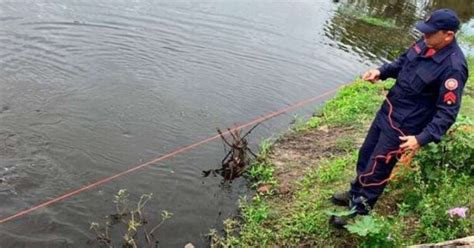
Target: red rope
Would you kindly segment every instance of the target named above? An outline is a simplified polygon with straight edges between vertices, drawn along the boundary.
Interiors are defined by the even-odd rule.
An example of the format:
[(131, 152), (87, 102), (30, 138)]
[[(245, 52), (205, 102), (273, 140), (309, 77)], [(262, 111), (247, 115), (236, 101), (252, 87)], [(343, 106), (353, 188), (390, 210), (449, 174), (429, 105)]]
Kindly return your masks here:
[[(394, 170), (389, 177), (379, 182), (373, 183), (364, 183), (361, 177), (367, 177), (373, 175), (375, 172), (376, 167), (378, 163), (377, 159), (383, 159), (387, 165), (391, 159), (395, 157), (398, 160), (404, 160), (404, 159), (408, 160), (403, 162), (408, 166), (411, 161), (411, 159), (414, 155), (416, 151), (411, 151), (410, 155), (405, 156), (405, 150), (398, 148), (400, 149), (390, 151), (385, 155), (379, 155), (375, 156), (371, 171), (365, 174), (361, 174), (358, 178), (359, 183), (364, 187), (379, 186), (385, 183), (394, 178), (397, 170)], [(389, 106), (388, 120), (391, 128), (399, 132), (403, 138), (406, 136), (405, 133), (394, 125), (392, 119), (393, 106), (386, 96), (386, 100)]]
[[(48, 206), (98, 186), (120, 177), (128, 174), (137, 170), (159, 162), (192, 149), (196, 147), (214, 140), (221, 136), (218, 134), (216, 135), (195, 143), (174, 150), (162, 156), (132, 167), (116, 174), (99, 180), (74, 190), (38, 204), (26, 209), (0, 219), (0, 224), (2, 224), (28, 214), (34, 211)], [(320, 95), (301, 101), (279, 110), (257, 118), (247, 123), (240, 125), (222, 133), (223, 135), (227, 135), (231, 131), (239, 130), (256, 124), (260, 122), (265, 121), (289, 111), (305, 105), (320, 99), (328, 95), (336, 92), (342, 85)]]

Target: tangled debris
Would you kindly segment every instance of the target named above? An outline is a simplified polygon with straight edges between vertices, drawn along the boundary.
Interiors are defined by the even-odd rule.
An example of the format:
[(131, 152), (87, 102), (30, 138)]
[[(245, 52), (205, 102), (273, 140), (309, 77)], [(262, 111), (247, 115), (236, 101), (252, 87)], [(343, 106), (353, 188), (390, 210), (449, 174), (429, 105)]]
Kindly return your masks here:
[(257, 155), (251, 151), (248, 145), (247, 136), (261, 123), (258, 123), (254, 126), (241, 137), (241, 130), (237, 129), (228, 129), (228, 133), (232, 138), (232, 142), (228, 141), (225, 136), (219, 128), (217, 130), (222, 139), (224, 143), (226, 148), (229, 148), (229, 150), (225, 156), (221, 163), (221, 168), (208, 170), (203, 171), (203, 176), (206, 177), (211, 174), (215, 176), (217, 175), (221, 175), (225, 181), (231, 181), (236, 178), (242, 175), (246, 168), (250, 163), (252, 155), (255, 159)]

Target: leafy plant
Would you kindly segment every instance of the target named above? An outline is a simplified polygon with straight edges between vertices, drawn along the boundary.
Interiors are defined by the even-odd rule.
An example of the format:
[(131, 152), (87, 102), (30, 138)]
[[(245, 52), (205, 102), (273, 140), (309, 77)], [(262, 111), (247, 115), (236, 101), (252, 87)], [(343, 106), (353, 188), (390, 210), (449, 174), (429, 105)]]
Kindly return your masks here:
[(274, 166), (265, 162), (257, 162), (253, 164), (246, 170), (246, 176), (249, 178), (252, 183), (253, 187), (257, 187), (258, 185), (267, 184), (275, 185), (276, 181), (273, 177), (274, 170), (275, 170)]
[(417, 191), (418, 197), (418, 204), (416, 204), (414, 209), (420, 216), (420, 227), (417, 231), (417, 235), (421, 240), (425, 240), (429, 242), (438, 242), (464, 236), (468, 234), (473, 227), (473, 223), (468, 219), (471, 217), (463, 218), (452, 218), (446, 213), (450, 209), (459, 206), (469, 206), (471, 201), (474, 196), (472, 192), (465, 194), (460, 194), (457, 192), (462, 192), (470, 185), (474, 183), (471, 177), (460, 174), (452, 170), (445, 168), (442, 172), (440, 180), (421, 182), (421, 184), (426, 184)]
[(439, 144), (430, 144), (421, 151), (417, 158), (418, 162), (422, 164), (423, 176), (428, 180), (435, 180), (440, 177), (442, 171), (437, 168), (444, 167), (451, 168), (461, 173), (461, 171), (470, 175), (474, 175), (474, 122), (467, 117), (460, 116), (458, 121), (445, 136)]
[(316, 128), (320, 126), (323, 121), (320, 117), (312, 117), (308, 120), (307, 125), (311, 128)]
[[(146, 225), (149, 223), (144, 214), (144, 208), (151, 198), (152, 194), (143, 194), (133, 208), (129, 203), (129, 193), (124, 189), (120, 189), (114, 198), (116, 213), (106, 217), (107, 219), (104, 224), (100, 224), (97, 222), (92, 222), (89, 229), (94, 230), (99, 247), (115, 247), (118, 243), (123, 248), (133, 248), (142, 247), (138, 241), (140, 238), (144, 239), (147, 246), (152, 247), (156, 246), (158, 242), (154, 236), (154, 234), (157, 230), (167, 219), (171, 218), (172, 214), (164, 209), (161, 214), (161, 221), (148, 231)], [(120, 233), (119, 230), (125, 230), (124, 233)]]
[(382, 218), (378, 218), (371, 215), (367, 215), (359, 218), (356, 218), (354, 222), (346, 225), (346, 229), (351, 233), (363, 238), (360, 244), (361, 247), (392, 247), (396, 244), (390, 233), (391, 230), (390, 225), (386, 220)]
[(266, 139), (262, 141), (260, 145), (259, 158), (261, 160), (265, 160), (268, 156), (271, 150), (272, 144), (272, 142), (270, 140)]
[(353, 223), (346, 225), (347, 230), (350, 232), (358, 235), (364, 237), (371, 235), (375, 235), (380, 234), (381, 231), (384, 226), (383, 223), (381, 223), (375, 220), (372, 216), (368, 215), (357, 219)]
[(239, 244), (238, 239), (239, 238), (236, 238), (235, 234), (238, 230), (239, 222), (233, 219), (227, 219), (224, 221), (223, 236), (219, 235), (218, 231), (215, 229), (211, 229), (209, 234), (208, 235), (210, 239), (210, 247), (213, 248), (225, 248), (234, 247), (238, 245)]
[(325, 213), (329, 216), (333, 216), (344, 217), (349, 216), (355, 213), (356, 212), (355, 208), (353, 208), (349, 210), (340, 211), (336, 211), (326, 210)]
[(250, 222), (255, 223), (259, 223), (263, 221), (268, 218), (269, 214), (269, 206), (262, 200), (261, 196), (257, 195), (255, 195), (252, 200), (252, 206), (248, 205), (242, 202), (246, 202), (244, 198), (241, 202), (242, 213), (245, 219), (248, 219)]

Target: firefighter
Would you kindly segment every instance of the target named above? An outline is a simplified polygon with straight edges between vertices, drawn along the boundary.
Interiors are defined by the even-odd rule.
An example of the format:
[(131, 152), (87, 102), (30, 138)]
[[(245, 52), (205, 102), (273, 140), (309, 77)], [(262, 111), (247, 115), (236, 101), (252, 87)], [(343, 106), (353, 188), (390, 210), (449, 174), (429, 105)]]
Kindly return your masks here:
[[(356, 212), (348, 217), (353, 217), (358, 214), (367, 215), (383, 192), (392, 171), (398, 159), (394, 151), (416, 150), (431, 142), (438, 142), (454, 122), (460, 108), (462, 92), (468, 77), (467, 63), (464, 55), (457, 43), (455, 36), (460, 26), (460, 22), (455, 11), (448, 9), (439, 9), (432, 12), (426, 20), (416, 23), (416, 28), (424, 34), (422, 38), (414, 43), (411, 47), (393, 62), (384, 64), (380, 68), (369, 70), (363, 74), (362, 79), (373, 83), (390, 78), (396, 78), (396, 83), (390, 90), (385, 100), (377, 114), (360, 149), (356, 169), (357, 175), (351, 184), (349, 191), (336, 193), (331, 197), (334, 204), (355, 208)], [(331, 216), (330, 222), (338, 227), (342, 227), (347, 224), (347, 217)]]

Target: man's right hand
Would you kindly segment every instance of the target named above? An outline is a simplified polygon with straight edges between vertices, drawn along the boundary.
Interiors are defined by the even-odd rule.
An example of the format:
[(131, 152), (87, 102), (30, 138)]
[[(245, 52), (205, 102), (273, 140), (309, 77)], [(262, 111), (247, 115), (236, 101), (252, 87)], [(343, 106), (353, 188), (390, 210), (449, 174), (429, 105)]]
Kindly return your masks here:
[(377, 82), (380, 78), (380, 74), (381, 74), (380, 70), (376, 69), (370, 69), (363, 74), (362, 79), (366, 81), (369, 81), (373, 83)]

